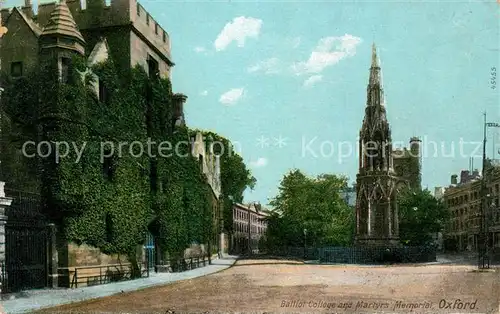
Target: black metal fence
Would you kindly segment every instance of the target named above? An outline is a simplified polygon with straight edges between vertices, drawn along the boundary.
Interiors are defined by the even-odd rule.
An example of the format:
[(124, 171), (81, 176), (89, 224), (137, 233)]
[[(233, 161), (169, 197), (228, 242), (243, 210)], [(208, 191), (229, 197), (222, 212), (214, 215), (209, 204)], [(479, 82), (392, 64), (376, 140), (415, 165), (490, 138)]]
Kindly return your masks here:
[(273, 255), (281, 257), (300, 259), (304, 259), (317, 260), (319, 259), (319, 250), (313, 247), (309, 247), (305, 250), (304, 247), (280, 247), (266, 252), (263, 254), (269, 255)]
[(137, 274), (134, 274), (134, 266), (130, 263), (126, 263), (122, 264), (114, 264), (91, 266), (84, 266), (69, 268), (59, 268), (58, 273), (62, 283), (67, 283), (60, 285), (71, 288), (76, 288), (84, 286), (92, 286), (104, 284), (141, 278), (149, 276), (149, 270), (146, 263), (143, 265), (139, 265), (139, 269)]
[(10, 189), (5, 189), (6, 196), (13, 199), (11, 205), (6, 210), (7, 222), (5, 226), (5, 264), (2, 268), (2, 293), (16, 292), (27, 289), (43, 288), (47, 286), (48, 275), (47, 277), (48, 263), (47, 255), (48, 245), (48, 234), (47, 221), (45, 220), (41, 211), (41, 200), (38, 194)]
[(4, 293), (4, 290), (7, 284), (6, 267), (4, 266), (6, 266), (4, 261), (1, 261), (0, 264), (0, 276), (1, 292)]
[(208, 265), (211, 263), (210, 255), (206, 255), (204, 256), (194, 257), (188, 258), (172, 259), (164, 261), (160, 261), (160, 264), (156, 266), (158, 272), (181, 272), (185, 271), (190, 270)]
[(436, 249), (433, 247), (335, 247), (333, 248), (323, 248), (319, 249), (319, 261), (325, 263), (345, 263), (368, 264), (393, 263), (411, 263), (434, 262), (436, 261)]
[(426, 247), (326, 247), (318, 248), (286, 247), (278, 248), (267, 252), (268, 255), (299, 259), (314, 260), (324, 263), (368, 264), (395, 263), (415, 263), (432, 262), (436, 261), (436, 247), (424, 246)]
[(41, 199), (40, 195), (36, 193), (17, 190), (13, 189), (5, 188), (5, 192), (6, 196), (12, 198), (12, 202), (10, 206), (6, 208), (5, 214), (8, 218), (8, 221), (23, 222), (32, 222), (39, 223), (41, 219), (41, 221), (45, 221), (45, 217), (42, 213)]

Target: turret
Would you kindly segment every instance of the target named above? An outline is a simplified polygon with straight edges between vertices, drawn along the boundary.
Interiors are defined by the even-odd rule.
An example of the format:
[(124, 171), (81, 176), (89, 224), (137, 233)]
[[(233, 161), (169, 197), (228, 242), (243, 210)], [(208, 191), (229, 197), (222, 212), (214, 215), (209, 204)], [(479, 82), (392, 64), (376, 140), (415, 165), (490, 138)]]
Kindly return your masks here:
[(65, 0), (60, 0), (51, 14), (51, 16), (40, 37), (40, 48), (43, 53), (47, 53), (47, 50), (68, 51), (72, 51), (84, 55), (85, 53), (84, 47), (85, 45), (85, 41), (79, 30), (67, 5)]
[(417, 137), (412, 137), (409, 142), (410, 144), (410, 153), (412, 157), (416, 157), (420, 158), (421, 156), (421, 140)]
[(185, 125), (184, 114), (184, 109), (183, 111), (184, 104), (187, 100), (187, 96), (183, 94), (179, 93), (173, 95), (173, 121), (174, 127), (177, 126), (181, 126)]

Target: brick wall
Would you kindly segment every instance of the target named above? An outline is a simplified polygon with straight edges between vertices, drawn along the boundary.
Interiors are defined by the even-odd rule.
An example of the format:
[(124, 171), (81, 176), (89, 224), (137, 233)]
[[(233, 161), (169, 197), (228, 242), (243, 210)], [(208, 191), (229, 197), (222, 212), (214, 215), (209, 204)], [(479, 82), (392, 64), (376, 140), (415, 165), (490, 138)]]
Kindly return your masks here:
[(104, 254), (97, 248), (92, 247), (85, 244), (81, 245), (70, 243), (68, 246), (68, 267), (83, 266), (87, 266), (102, 265), (111, 264), (128, 263), (128, 260), (126, 256), (121, 256), (116, 254), (112, 255), (108, 255)]
[[(78, 288), (90, 285), (100, 283), (98, 277), (102, 277), (106, 274), (108, 277), (129, 271), (129, 262), (127, 256), (115, 254), (111, 255), (104, 254), (97, 248), (85, 244), (79, 245), (72, 243), (59, 245), (59, 280), (60, 286), (64, 286), (71, 287), (75, 280), (78, 280)], [(87, 268), (78, 270), (78, 278), (75, 279), (75, 267), (81, 267), (84, 266)], [(141, 260), (144, 256), (142, 249), (138, 249), (138, 255), (142, 255)], [(96, 267), (98, 266), (108, 266), (106, 267)]]

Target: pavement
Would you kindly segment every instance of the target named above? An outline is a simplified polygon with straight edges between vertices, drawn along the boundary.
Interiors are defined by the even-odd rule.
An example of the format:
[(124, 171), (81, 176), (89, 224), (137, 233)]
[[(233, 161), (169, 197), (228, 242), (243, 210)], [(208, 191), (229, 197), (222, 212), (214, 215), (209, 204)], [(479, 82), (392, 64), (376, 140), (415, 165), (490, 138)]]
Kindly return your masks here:
[(0, 314), (21, 313), (27, 313), (44, 308), (48, 308), (60, 305), (89, 300), (152, 287), (164, 285), (175, 282), (191, 279), (208, 275), (224, 270), (232, 266), (237, 260), (237, 256), (223, 256), (222, 258), (213, 260), (211, 265), (179, 273), (150, 273), (150, 277), (126, 281), (82, 288), (70, 289), (52, 289), (34, 290), (23, 292), (20, 297), (10, 300), (2, 301), (0, 307)]

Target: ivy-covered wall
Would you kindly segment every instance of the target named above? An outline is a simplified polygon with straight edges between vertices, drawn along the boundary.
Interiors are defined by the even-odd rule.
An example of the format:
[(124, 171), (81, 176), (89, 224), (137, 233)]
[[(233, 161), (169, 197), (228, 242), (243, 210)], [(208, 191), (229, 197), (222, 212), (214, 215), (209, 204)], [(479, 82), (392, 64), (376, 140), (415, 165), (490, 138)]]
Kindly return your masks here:
[[(0, 151), (4, 180), (22, 187), (27, 182), (41, 193), (44, 203), (44, 214), (59, 226), (59, 238), (65, 241), (91, 245), (108, 254), (122, 254), (128, 256), (130, 261), (135, 262), (137, 245), (143, 245), (147, 231), (154, 234), (164, 255), (180, 256), (191, 243), (210, 243), (215, 231), (213, 219), (214, 198), (196, 160), (191, 156), (189, 142), (191, 131), (185, 127), (172, 128), (173, 112), (173, 94), (168, 79), (150, 78), (140, 66), (126, 74), (131, 79), (123, 84), (123, 68), (119, 73), (112, 59), (91, 69), (104, 83), (107, 96), (104, 101), (93, 92), (91, 75), (87, 74), (81, 80), (81, 74), (86, 70), (84, 58), (73, 57), (68, 84), (58, 84), (57, 63), (48, 61), (26, 78), (13, 81), (3, 78), (5, 90), (3, 97), (2, 145), (10, 149)], [(39, 152), (49, 157), (42, 158), (37, 154), (32, 159), (18, 154), (27, 140), (37, 143), (44, 141), (51, 143)], [(170, 151), (162, 151), (169, 156), (159, 156), (159, 142), (169, 143)], [(65, 146), (67, 142), (68, 153), (56, 160), (55, 147), (64, 150)], [(30, 145), (28, 151), (35, 154), (36, 145)], [(130, 150), (132, 142), (136, 142), (134, 148)]]
[(250, 171), (246, 166), (242, 158), (236, 149), (228, 139), (216, 133), (207, 131), (201, 131), (206, 139), (211, 138), (215, 144), (213, 146), (214, 153), (220, 156), (221, 180), (221, 190), (223, 229), (224, 233), (233, 233), (233, 203), (243, 203), (243, 197), (244, 191), (248, 188), (253, 189), (256, 183), (256, 179), (252, 175)]

